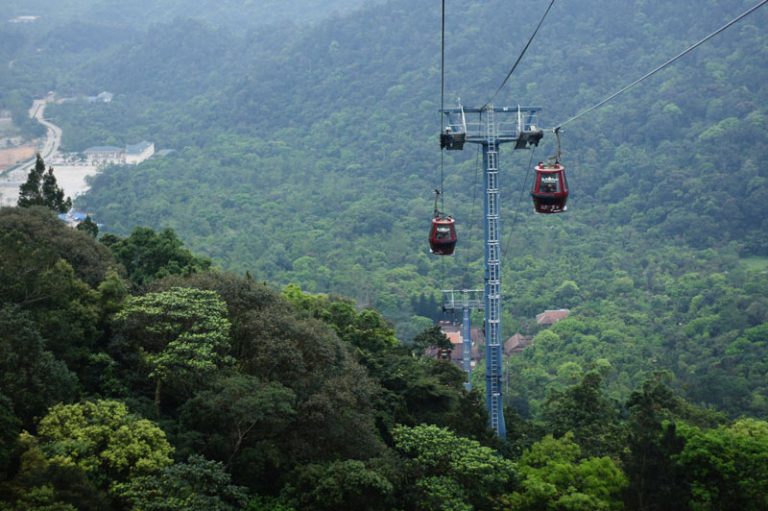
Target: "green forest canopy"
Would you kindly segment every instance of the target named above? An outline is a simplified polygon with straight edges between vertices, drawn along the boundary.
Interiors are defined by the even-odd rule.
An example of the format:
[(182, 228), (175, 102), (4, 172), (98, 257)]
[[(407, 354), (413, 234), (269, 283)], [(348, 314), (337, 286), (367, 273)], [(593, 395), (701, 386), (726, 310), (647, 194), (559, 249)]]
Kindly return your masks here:
[[(479, 287), (483, 279), (476, 148), (445, 156), (446, 206), (459, 221), (458, 255), (438, 261), (427, 254), (426, 237), (432, 189), (438, 186), (439, 12), (395, 0), (320, 22), (305, 30), (285, 27), (234, 33), (202, 21), (182, 18), (124, 32), (104, 30), (104, 45), (80, 45), (66, 32), (32, 34), (3, 28), (3, 58), (24, 57), (2, 80), (11, 81), (20, 113), (31, 95), (54, 89), (69, 93), (115, 91), (112, 104), (57, 104), (50, 113), (65, 130), (64, 146), (76, 152), (93, 145), (150, 139), (178, 153), (131, 168), (113, 167), (100, 174), (77, 206), (90, 210), (114, 238), (105, 240), (118, 257), (147, 242), (175, 264), (127, 268), (136, 285), (170, 274), (204, 271), (209, 263), (280, 286), (296, 282), (306, 291), (346, 295), (360, 305), (372, 305), (397, 324), (397, 337), (407, 342), (440, 315), (416, 304), (438, 303), (440, 288)], [(764, 419), (768, 410), (765, 355), (768, 316), (765, 190), (766, 122), (765, 13), (760, 11), (662, 73), (565, 130), (563, 148), (572, 191), (569, 213), (544, 219), (531, 214), (524, 182), (529, 159), (543, 159), (553, 151), (551, 136), (533, 154), (502, 150), (504, 331), (537, 334), (533, 346), (509, 361), (509, 409), (536, 423), (548, 417), (547, 432), (573, 430), (584, 456), (601, 455), (584, 438), (622, 445), (615, 430), (597, 431), (569, 419), (568, 391), (597, 370), (605, 397), (619, 410), (654, 373), (667, 372), (669, 384), (688, 399), (737, 417), (745, 414)], [(543, 105), (542, 126), (553, 125), (612, 92), (733, 17), (732, 4), (712, 0), (704, 10), (696, 2), (619, 2), (609, 12), (585, 0), (557, 5), (500, 101)], [(459, 95), (467, 106), (484, 103), (530, 33), (520, 13), (531, 13), (532, 5), (493, 1), (448, 5), (447, 80), (449, 102)], [(33, 309), (40, 335), (55, 358), (46, 360), (56, 380), (47, 387), (72, 393), (72, 378), (54, 361), (85, 365), (94, 346), (95, 295), (80, 290), (61, 315)], [(678, 439), (698, 437), (697, 430), (669, 428), (661, 417), (644, 437), (669, 463), (670, 496), (691, 482), (677, 478), (685, 458)], [(72, 262), (27, 275), (36, 290), (49, 281), (69, 283), (85, 269)], [(570, 307), (572, 317), (541, 332), (532, 319), (542, 309)], [(124, 373), (113, 378), (111, 395), (125, 387), (152, 397), (153, 383)], [(322, 476), (338, 481), (359, 468), (344, 464), (305, 470), (303, 482)], [(430, 478), (424, 486), (465, 500), (455, 482)], [(17, 417), (27, 425), (51, 403), (42, 398)], [(525, 422), (509, 436), (543, 440), (543, 430), (528, 430)], [(377, 496), (389, 492), (378, 471), (366, 481)], [(616, 452), (632, 488), (642, 487), (642, 480)], [(737, 426), (724, 424), (718, 434), (738, 444)], [(713, 507), (730, 489), (715, 495), (696, 494)], [(42, 245), (26, 249), (54, 261), (50, 248)], [(677, 410), (678, 416), (700, 428), (713, 427)], [(25, 53), (38, 42), (47, 40), (48, 53)], [(187, 395), (159, 401), (173, 410)], [(216, 450), (212, 458), (226, 463), (232, 451)], [(547, 477), (532, 464), (526, 478)], [(545, 448), (572, 453), (564, 441)], [(515, 502), (537, 502), (516, 490)], [(427, 383), (414, 394), (434, 396)], [(437, 421), (429, 412), (406, 416)], [(409, 365), (407, 382), (418, 381)], [(608, 413), (607, 424), (623, 421)], [(64, 321), (76, 310), (77, 322)], [(81, 380), (95, 377), (84, 369)]]
[[(657, 372), (632, 388), (627, 400), (616, 401), (606, 389), (613, 370), (606, 364), (559, 381), (529, 420), (508, 408), (509, 439), (498, 439), (489, 431), (480, 393), (464, 390), (464, 374), (453, 364), (424, 357), (418, 350), (398, 341), (381, 314), (339, 297), (305, 293), (294, 286), (279, 292), (250, 278), (176, 263), (180, 252), (166, 251), (156, 277), (131, 282), (117, 255), (85, 233), (67, 227), (48, 209), (33, 207), (0, 209), (0, 467), (0, 509), (16, 511), (158, 509), (184, 510), (235, 509), (302, 510), (357, 509), (424, 511), (434, 509), (649, 509), (763, 510), (767, 493), (764, 458), (768, 453), (768, 422), (754, 418), (726, 419), (723, 414), (688, 403), (668, 386), (669, 377)], [(537, 336), (536, 349), (545, 348), (575, 326), (564, 321)], [(142, 231), (132, 242), (139, 259), (160, 254), (150, 235)], [(765, 338), (764, 329), (749, 329), (739, 345)]]

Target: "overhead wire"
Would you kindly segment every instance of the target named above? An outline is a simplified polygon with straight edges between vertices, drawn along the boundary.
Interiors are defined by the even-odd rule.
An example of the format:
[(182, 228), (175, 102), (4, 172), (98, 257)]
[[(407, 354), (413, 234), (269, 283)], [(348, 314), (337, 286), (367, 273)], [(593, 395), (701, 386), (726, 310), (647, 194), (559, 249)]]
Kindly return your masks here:
[(484, 110), (487, 106), (491, 104), (498, 94), (503, 88), (521, 61), (539, 30), (556, 0), (551, 0), (547, 8), (531, 36), (510, 70), (491, 98), (480, 108)]
[[(441, 65), (440, 69), (441, 79), (440, 103), (439, 122), (439, 130), (442, 131), (445, 89), (445, 0), (441, 0)], [(440, 182), (439, 195), (441, 203), (441, 210), (445, 212), (445, 201), (443, 192), (444, 182), (444, 151), (441, 146), (440, 171)], [(440, 279), (440, 288), (445, 289), (445, 258), (441, 258)], [(435, 209), (437, 210), (437, 196), (435, 202)], [(433, 214), (438, 215), (436, 210)]]
[[(445, 85), (445, 0), (442, 0), (441, 4), (441, 97), (440, 101), (441, 101), (439, 117), (439, 127), (442, 131), (442, 118), (444, 107)], [(440, 186), (439, 193), (441, 201), (441, 210), (445, 210), (443, 193), (444, 179), (444, 152), (441, 147), (440, 176)]]
[(626, 91), (662, 70), (692, 51), (702, 44), (716, 36), (741, 20), (767, 3), (768, 0), (762, 0), (757, 4), (708, 35), (678, 54), (636, 80), (625, 86), (609, 96), (592, 106), (563, 122), (556, 125), (553, 130), (558, 129), (590, 112), (591, 112), (604, 105)]

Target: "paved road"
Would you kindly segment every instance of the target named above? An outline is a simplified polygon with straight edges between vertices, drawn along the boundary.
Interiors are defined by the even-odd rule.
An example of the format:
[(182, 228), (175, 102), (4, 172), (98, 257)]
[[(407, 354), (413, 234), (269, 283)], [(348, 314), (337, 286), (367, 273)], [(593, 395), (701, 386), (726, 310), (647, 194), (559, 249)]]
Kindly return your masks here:
[[(32, 106), (29, 111), (29, 116), (35, 119), (47, 128), (46, 138), (38, 151), (44, 160), (48, 160), (57, 152), (61, 143), (62, 129), (48, 121), (44, 117), (44, 113), (48, 100), (46, 99), (34, 100)], [(36, 159), (31, 158), (6, 169), (3, 173), (5, 175), (15, 172), (21, 169), (24, 170), (35, 163)]]
[[(35, 164), (36, 158), (31, 158), (6, 169), (0, 175), (2, 179), (2, 183), (0, 183), (0, 194), (2, 194), (0, 201), (0, 205), (11, 205), (16, 202), (14, 196), (17, 195), (18, 186), (26, 180), (29, 169)], [(44, 119), (44, 114), (45, 108), (49, 100), (47, 99), (33, 100), (33, 104), (29, 111), (30, 117), (34, 118), (47, 128), (46, 138), (38, 151), (44, 159), (49, 161), (58, 150), (61, 142), (62, 130), (57, 126)]]

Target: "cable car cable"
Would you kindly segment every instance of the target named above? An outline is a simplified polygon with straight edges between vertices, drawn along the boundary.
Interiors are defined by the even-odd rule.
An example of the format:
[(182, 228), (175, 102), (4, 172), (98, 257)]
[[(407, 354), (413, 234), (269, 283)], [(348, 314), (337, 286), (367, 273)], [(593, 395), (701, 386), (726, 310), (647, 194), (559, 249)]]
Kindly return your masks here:
[[(439, 127), (442, 131), (442, 118), (444, 107), (445, 79), (445, 0), (442, 0), (441, 17), (441, 107), (439, 115)], [(440, 176), (440, 185), (441, 209), (445, 211), (443, 191), (444, 181), (444, 152), (441, 147)]]
[(442, 112), (444, 108), (445, 71), (445, 0), (442, 0), (441, 19), (441, 109), (440, 113), (441, 125), (442, 127)]
[(502, 89), (509, 79), (521, 61), (539, 30), (556, 0), (551, 0), (551, 1), (533, 33), (515, 62), (503, 81), (491, 98), (480, 109), (483, 110), (492, 103), (495, 98)]
[(640, 78), (627, 85), (611, 95), (594, 105), (561, 123), (555, 126), (554, 130), (558, 129), (592, 111), (602, 106), (621, 94), (648, 78), (667, 67), (699, 46), (741, 20), (759, 8), (768, 3), (768, 0), (763, 0), (718, 29), (651, 71)]

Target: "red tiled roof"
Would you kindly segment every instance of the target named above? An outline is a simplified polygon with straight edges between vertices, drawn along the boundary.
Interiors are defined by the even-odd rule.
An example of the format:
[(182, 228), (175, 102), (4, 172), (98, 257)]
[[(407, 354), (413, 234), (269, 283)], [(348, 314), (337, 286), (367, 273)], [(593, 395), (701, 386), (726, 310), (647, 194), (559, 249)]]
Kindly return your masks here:
[(542, 325), (550, 325), (555, 323), (563, 319), (567, 318), (570, 313), (569, 309), (559, 309), (557, 310), (546, 310), (542, 313), (538, 314), (536, 317), (537, 324)]
[(523, 335), (520, 333), (516, 333), (516, 334), (507, 339), (504, 344), (504, 354), (507, 355), (520, 352), (525, 348), (530, 345), (533, 341), (533, 336), (527, 336)]

